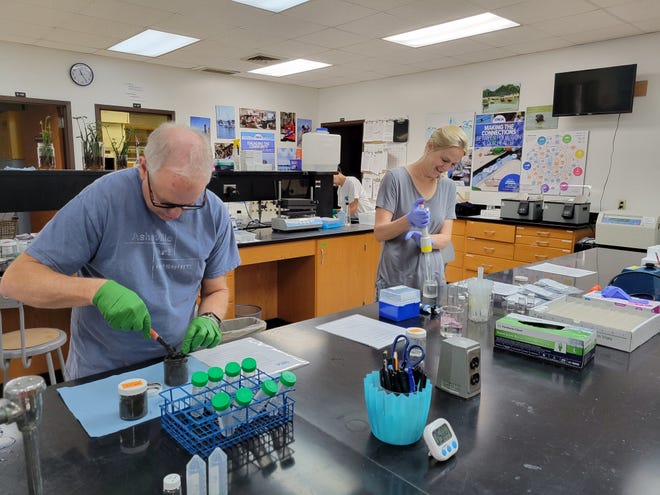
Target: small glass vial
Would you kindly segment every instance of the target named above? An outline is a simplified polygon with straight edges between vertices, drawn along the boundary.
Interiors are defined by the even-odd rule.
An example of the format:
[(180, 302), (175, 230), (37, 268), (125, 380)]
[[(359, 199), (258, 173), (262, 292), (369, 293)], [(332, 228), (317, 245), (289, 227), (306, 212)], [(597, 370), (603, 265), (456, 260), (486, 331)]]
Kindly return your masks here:
[(242, 375), (244, 377), (251, 377), (255, 375), (257, 367), (257, 363), (255, 359), (251, 357), (246, 357), (241, 361)]
[(227, 412), (231, 404), (231, 398), (226, 392), (222, 391), (214, 395), (211, 402), (213, 409), (217, 415), (217, 422), (222, 434), (227, 437), (231, 435), (232, 432), (230, 428), (231, 416)]
[(234, 361), (226, 363), (225, 370), (225, 374), (226, 376), (225, 381), (230, 384), (234, 384), (238, 387), (238, 382), (240, 382), (241, 367), (239, 363)]
[(148, 412), (147, 389), (147, 380), (140, 378), (133, 378), (122, 381), (118, 386), (119, 400), (119, 415), (121, 419), (130, 421), (139, 419), (145, 416)]
[(163, 479), (163, 495), (181, 495), (181, 478), (179, 474), (175, 473), (167, 474)]

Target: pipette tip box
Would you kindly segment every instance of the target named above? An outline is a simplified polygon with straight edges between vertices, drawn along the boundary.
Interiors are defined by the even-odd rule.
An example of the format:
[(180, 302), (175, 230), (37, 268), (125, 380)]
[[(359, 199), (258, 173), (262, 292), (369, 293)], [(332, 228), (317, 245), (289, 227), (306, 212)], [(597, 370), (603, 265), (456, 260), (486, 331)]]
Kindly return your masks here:
[(495, 330), (494, 347), (507, 350), (528, 356), (575, 368), (583, 368), (594, 357), (596, 342), (595, 332), (588, 329), (565, 323), (512, 313), (497, 320)]
[(400, 321), (413, 318), (419, 315), (419, 307), (421, 299), (420, 290), (401, 285), (385, 289), (381, 289), (379, 293), (379, 316), (394, 321)]
[(656, 314), (651, 311), (641, 311), (636, 307), (616, 305), (610, 301), (593, 298), (585, 299), (568, 296), (564, 296), (537, 306), (530, 310), (530, 314), (537, 317), (550, 319), (580, 326), (594, 331), (596, 335), (596, 344), (628, 352), (632, 351), (657, 334), (660, 327), (660, 314)]

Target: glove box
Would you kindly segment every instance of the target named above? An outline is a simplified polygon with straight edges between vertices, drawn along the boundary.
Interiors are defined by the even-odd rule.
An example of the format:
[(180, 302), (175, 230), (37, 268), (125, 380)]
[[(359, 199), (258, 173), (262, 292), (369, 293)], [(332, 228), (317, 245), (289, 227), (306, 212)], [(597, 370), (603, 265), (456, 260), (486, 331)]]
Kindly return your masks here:
[(534, 221), (540, 221), (542, 217), (542, 208), (543, 202), (539, 200), (502, 199), (501, 202), (500, 218), (507, 219), (525, 220)]

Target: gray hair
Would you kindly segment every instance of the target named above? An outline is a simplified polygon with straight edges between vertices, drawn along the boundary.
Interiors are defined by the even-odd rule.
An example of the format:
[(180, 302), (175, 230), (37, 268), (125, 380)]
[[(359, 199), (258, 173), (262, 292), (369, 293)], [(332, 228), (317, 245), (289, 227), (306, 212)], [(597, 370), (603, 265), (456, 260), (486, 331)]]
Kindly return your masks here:
[(177, 153), (177, 140), (171, 138), (178, 133), (191, 133), (198, 139), (190, 148), (188, 161), (174, 165), (170, 165), (169, 168), (179, 174), (193, 178), (205, 178), (209, 181), (213, 171), (211, 149), (208, 137), (196, 129), (186, 126), (169, 122), (162, 124), (150, 134), (144, 150), (148, 170), (153, 173), (157, 171), (166, 163), (168, 156)]
[(462, 128), (454, 125), (446, 125), (435, 130), (432, 134), (428, 141), (432, 146), (434, 151), (435, 150), (443, 148), (456, 147), (461, 148), (466, 155), (468, 148), (468, 136)]

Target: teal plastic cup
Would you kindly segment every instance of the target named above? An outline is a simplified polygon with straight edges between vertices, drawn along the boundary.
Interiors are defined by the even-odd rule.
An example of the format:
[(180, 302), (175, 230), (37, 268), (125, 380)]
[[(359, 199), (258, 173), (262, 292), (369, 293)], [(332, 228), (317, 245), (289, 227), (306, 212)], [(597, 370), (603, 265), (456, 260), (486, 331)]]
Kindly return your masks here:
[(428, 380), (425, 388), (421, 391), (408, 394), (390, 392), (381, 387), (379, 371), (373, 371), (364, 377), (364, 393), (368, 418), (373, 435), (382, 442), (393, 445), (408, 445), (416, 442), (421, 438), (428, 416), (431, 400), (433, 386)]

